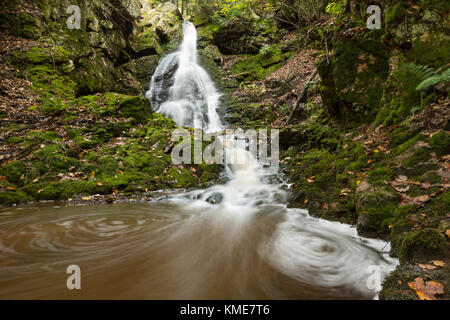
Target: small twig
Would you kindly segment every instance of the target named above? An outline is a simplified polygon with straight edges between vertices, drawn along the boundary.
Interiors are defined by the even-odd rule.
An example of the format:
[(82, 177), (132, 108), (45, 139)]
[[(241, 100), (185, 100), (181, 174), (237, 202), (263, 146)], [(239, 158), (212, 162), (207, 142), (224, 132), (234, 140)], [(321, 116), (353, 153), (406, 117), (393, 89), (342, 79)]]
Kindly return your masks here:
[(314, 72), (305, 84), (301, 93), (294, 106), (294, 107), (284, 125), (285, 126), (289, 124), (289, 123), (297, 112), (298, 109), (301, 103), (305, 102), (307, 98), (307, 93), (312, 81), (317, 75), (318, 71), (316, 69)]

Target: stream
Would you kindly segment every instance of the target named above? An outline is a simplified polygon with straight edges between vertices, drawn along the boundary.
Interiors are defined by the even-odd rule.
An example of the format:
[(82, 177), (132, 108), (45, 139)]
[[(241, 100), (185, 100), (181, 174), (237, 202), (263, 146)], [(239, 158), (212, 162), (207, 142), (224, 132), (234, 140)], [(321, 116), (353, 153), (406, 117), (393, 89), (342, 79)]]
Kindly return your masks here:
[[(226, 166), (227, 182), (207, 189), (171, 194), (150, 201), (92, 206), (78, 206), (66, 204), (33, 204), (0, 210), (0, 299), (374, 299), (381, 288), (381, 280), (397, 266), (398, 260), (389, 257), (390, 244), (383, 241), (359, 237), (353, 226), (311, 217), (306, 210), (287, 208), (289, 193), (279, 179), (270, 179), (262, 173), (262, 165), (246, 151), (245, 146), (232, 146), (224, 151), (248, 155), (245, 163), (232, 163)], [(181, 126), (189, 126), (213, 132), (226, 128), (217, 113), (220, 103), (220, 96), (208, 74), (197, 62), (196, 31), (192, 23), (184, 23), (184, 40), (178, 51), (163, 58), (154, 75), (147, 95), (156, 111), (171, 117)], [(70, 265), (78, 265), (81, 271), (81, 290), (68, 290), (66, 268)]]

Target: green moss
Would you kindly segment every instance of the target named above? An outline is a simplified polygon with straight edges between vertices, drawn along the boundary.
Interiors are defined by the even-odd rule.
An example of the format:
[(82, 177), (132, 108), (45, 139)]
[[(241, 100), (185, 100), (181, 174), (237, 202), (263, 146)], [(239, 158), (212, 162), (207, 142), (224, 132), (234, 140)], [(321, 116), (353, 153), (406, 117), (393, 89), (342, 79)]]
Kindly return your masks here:
[(418, 63), (422, 65), (433, 66), (437, 68), (444, 66), (450, 61), (450, 53), (448, 49), (450, 46), (450, 38), (447, 34), (440, 32), (432, 32), (424, 34), (422, 37), (419, 37), (413, 40), (413, 47), (411, 55)]
[(48, 66), (59, 65), (69, 60), (71, 56), (70, 52), (63, 47), (59, 46), (54, 46), (56, 47), (48, 48), (34, 47), (24, 53), (21, 51), (12, 52), (10, 60), (14, 65), (21, 66), (27, 66), (30, 64), (38, 65), (43, 64)]
[(385, 21), (388, 29), (400, 22), (403, 22), (407, 13), (404, 2), (402, 1), (398, 1), (394, 6), (390, 7), (387, 8), (386, 12)]
[(23, 140), (23, 139), (17, 136), (13, 136), (9, 138), (8, 137), (7, 143), (10, 144), (17, 145), (15, 144), (20, 144)]
[(146, 122), (147, 119), (151, 117), (152, 113), (152, 109), (150, 103), (147, 98), (141, 97), (132, 97), (126, 98), (121, 100), (119, 104), (119, 111), (122, 116), (126, 117), (133, 118), (136, 123)]
[(430, 138), (430, 144), (432, 147), (437, 153), (437, 154), (441, 156), (449, 153), (450, 151), (450, 134), (444, 131), (440, 131), (436, 133)]
[(430, 152), (429, 148), (427, 148), (423, 147), (418, 149), (406, 160), (404, 164), (408, 167), (414, 167), (423, 162), (426, 162), (430, 157)]
[(166, 163), (163, 159), (157, 158), (149, 153), (144, 151), (139, 151), (141, 152), (132, 153), (128, 156), (124, 158), (123, 162), (125, 167), (128, 167), (132, 169), (141, 171), (145, 173), (153, 176), (157, 176), (161, 174), (161, 172), (165, 169)]
[(119, 169), (118, 161), (113, 157), (111, 156), (105, 156), (98, 159), (98, 169), (99, 173), (108, 175), (112, 175), (116, 174)]
[(75, 143), (82, 149), (86, 149), (85, 150), (94, 148), (96, 145), (100, 144), (100, 142), (99, 140), (95, 138), (91, 139), (83, 138), (82, 136), (78, 136), (74, 138)]
[(63, 145), (52, 144), (44, 147), (38, 150), (33, 156), (33, 158), (42, 162), (49, 171), (55, 172), (59, 172), (62, 170), (66, 170), (71, 167), (77, 165), (78, 162), (77, 159), (67, 156), (67, 151)]
[(18, 186), (22, 186), (23, 182), (21, 178), (22, 174), (24, 174), (26, 170), (25, 164), (21, 161), (14, 161), (2, 166), (0, 169), (0, 175), (2, 175), (6, 177), (8, 181)]
[(390, 181), (394, 173), (393, 169), (387, 168), (383, 167), (385, 166), (374, 166), (368, 171), (369, 180), (372, 184), (381, 183), (383, 184), (383, 181)]
[(290, 55), (290, 53), (283, 53), (281, 49), (277, 45), (273, 45), (268, 47), (264, 47), (259, 54), (251, 56), (246, 56), (246, 59), (236, 62), (232, 68), (232, 72), (239, 75), (237, 79), (240, 81), (262, 80), (270, 74), (275, 71), (280, 67), (282, 62), (286, 60)]
[(422, 230), (414, 231), (406, 235), (403, 239), (401, 243), (399, 251), (399, 255), (401, 260), (409, 260), (417, 258), (432, 257), (443, 252), (447, 245), (445, 240), (443, 236), (439, 231), (435, 229), (431, 229), (427, 228)]
[(93, 162), (97, 159), (98, 155), (95, 152), (91, 151), (87, 154), (87, 157), (88, 161)]
[(413, 137), (394, 149), (393, 154), (395, 156), (397, 156), (405, 152), (416, 144), (419, 141), (424, 140), (427, 138), (422, 134), (420, 133)]
[(382, 286), (383, 288), (379, 295), (381, 300), (418, 300), (417, 294), (408, 286), (408, 283), (414, 281), (419, 275), (417, 271), (417, 266), (408, 264), (404, 264), (399, 266), (391, 273), (384, 279)]
[(211, 164), (211, 165), (203, 163), (199, 166), (198, 171), (198, 175), (200, 178), (200, 182), (206, 182), (211, 180), (215, 180), (219, 178), (219, 175), (221, 171), (221, 166), (215, 164)]
[(370, 204), (362, 207), (358, 213), (359, 217), (358, 220), (364, 220), (364, 223), (359, 223), (357, 227), (359, 233), (372, 236), (381, 237), (385, 236), (389, 234), (389, 229), (390, 221), (397, 206), (396, 201), (392, 201), (392, 199), (383, 199), (383, 194), (373, 194), (373, 199), (367, 199), (371, 202), (377, 204)]
[(429, 209), (433, 215), (438, 216), (444, 216), (444, 215), (449, 213), (450, 211), (450, 191), (446, 189), (446, 191), (439, 195), (433, 198), (430, 204)]
[(100, 193), (101, 187), (94, 181), (67, 181), (56, 182), (45, 187), (43, 189), (38, 195), (38, 199), (43, 200), (50, 200), (67, 199), (74, 196), (89, 195)]
[(376, 125), (383, 124), (387, 126), (399, 123), (411, 115), (413, 109), (427, 104), (433, 101), (435, 97), (434, 93), (421, 96), (422, 92), (415, 89), (423, 80), (423, 76), (419, 65), (408, 63), (400, 63), (397, 69), (392, 72), (388, 80), (387, 85), (385, 90), (386, 94), (384, 98), (385, 104), (384, 106), (377, 115), (375, 123)]
[(2, 205), (9, 206), (9, 205), (25, 203), (32, 200), (31, 199), (27, 194), (26, 194), (22, 191), (7, 191), (5, 192), (1, 192), (0, 195), (0, 205)]
[(183, 168), (172, 168), (166, 173), (169, 177), (174, 179), (178, 187), (193, 187), (197, 185), (198, 184), (198, 180), (193, 176), (191, 172)]
[(407, 128), (403, 127), (399, 127), (393, 131), (391, 138), (389, 143), (392, 148), (402, 144), (407, 141), (414, 137), (418, 132), (418, 130), (408, 130)]

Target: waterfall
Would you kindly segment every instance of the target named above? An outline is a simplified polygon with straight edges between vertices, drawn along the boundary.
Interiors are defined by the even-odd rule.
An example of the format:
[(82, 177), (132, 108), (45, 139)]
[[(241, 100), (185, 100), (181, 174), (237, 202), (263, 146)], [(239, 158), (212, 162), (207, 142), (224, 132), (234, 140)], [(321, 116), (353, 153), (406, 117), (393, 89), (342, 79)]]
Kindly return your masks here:
[(207, 72), (198, 64), (197, 43), (197, 30), (191, 22), (184, 22), (183, 27), (184, 39), (178, 51), (163, 57), (152, 78), (149, 91), (145, 95), (151, 102), (155, 112), (161, 113), (171, 118), (180, 126), (200, 128), (207, 132), (219, 131), (222, 126), (217, 110), (219, 106), (219, 100), (221, 96)]
[[(165, 268), (175, 276), (189, 273), (189, 281), (178, 279), (177, 283), (184, 283), (179, 289), (179, 297), (196, 297), (198, 288), (203, 288), (203, 283), (213, 282), (225, 275), (233, 295), (240, 297), (289, 297), (270, 285), (274, 270), (292, 281), (293, 292), (303, 288), (314, 287), (309, 296), (299, 292), (297, 297), (352, 297), (373, 298), (381, 287), (381, 281), (399, 262), (388, 256), (389, 244), (383, 241), (359, 237), (354, 227), (311, 217), (306, 210), (287, 208), (289, 192), (282, 187), (282, 183), (274, 175), (271, 184), (264, 181), (262, 159), (256, 159), (248, 150), (250, 142), (245, 142), (239, 132), (220, 138), (228, 164), (226, 172), (230, 180), (225, 184), (213, 186), (205, 190), (196, 190), (160, 199), (179, 206), (190, 218), (171, 233), (171, 237), (166, 243), (175, 253)], [(181, 126), (201, 128), (208, 132), (219, 131), (222, 127), (217, 111), (220, 96), (207, 73), (197, 62), (196, 30), (192, 23), (183, 24), (184, 39), (178, 51), (163, 58), (152, 79), (150, 89), (147, 95), (156, 111), (169, 116)], [(250, 281), (258, 283), (258, 294), (247, 292), (244, 283)], [(195, 240), (195, 249), (191, 248), (193, 234), (200, 238)]]

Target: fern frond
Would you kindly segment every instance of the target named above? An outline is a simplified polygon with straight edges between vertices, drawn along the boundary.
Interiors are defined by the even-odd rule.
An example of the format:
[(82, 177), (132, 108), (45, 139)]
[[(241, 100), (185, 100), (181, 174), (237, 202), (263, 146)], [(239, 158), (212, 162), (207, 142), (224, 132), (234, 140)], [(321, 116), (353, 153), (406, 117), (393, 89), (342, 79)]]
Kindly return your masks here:
[(438, 84), (439, 83), (446, 82), (450, 82), (450, 67), (443, 72), (439, 75), (434, 75), (423, 80), (416, 88), (416, 90), (425, 90)]
[(435, 75), (435, 70), (432, 68), (427, 66), (423, 66), (412, 63), (409, 63), (405, 65), (405, 66), (408, 71), (412, 73), (419, 79), (423, 81), (424, 80)]
[(433, 76), (426, 79), (419, 84), (416, 88), (416, 90), (425, 90), (441, 82), (441, 76), (439, 75), (435, 76)]

